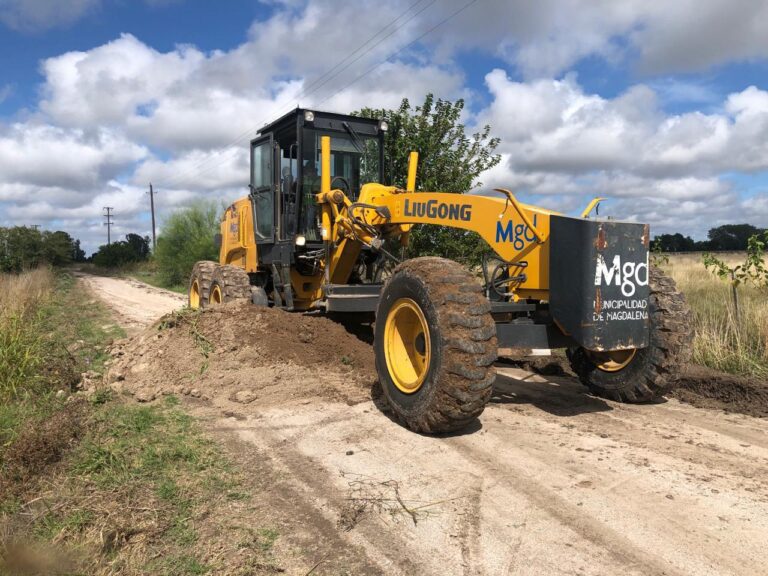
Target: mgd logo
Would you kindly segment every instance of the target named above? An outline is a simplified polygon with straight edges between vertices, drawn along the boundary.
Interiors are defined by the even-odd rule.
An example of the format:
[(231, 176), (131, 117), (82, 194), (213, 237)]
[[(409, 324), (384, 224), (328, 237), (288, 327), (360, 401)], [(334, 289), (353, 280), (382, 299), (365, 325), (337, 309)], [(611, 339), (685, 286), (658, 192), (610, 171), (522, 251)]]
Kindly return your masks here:
[(648, 263), (644, 263), (624, 262), (623, 266), (619, 255), (614, 256), (611, 268), (609, 268), (602, 254), (598, 254), (595, 275), (595, 286), (602, 286), (604, 281), (607, 286), (614, 284), (621, 287), (622, 294), (626, 297), (630, 297), (635, 294), (637, 286), (644, 286), (648, 285)]
[[(522, 250), (526, 244), (533, 242), (536, 238), (528, 226), (522, 223), (515, 225), (511, 219), (507, 221), (505, 228), (501, 223), (497, 221), (496, 226), (496, 243), (506, 242), (510, 242), (515, 250)], [(533, 215), (533, 222), (534, 228), (537, 224), (537, 214)]]

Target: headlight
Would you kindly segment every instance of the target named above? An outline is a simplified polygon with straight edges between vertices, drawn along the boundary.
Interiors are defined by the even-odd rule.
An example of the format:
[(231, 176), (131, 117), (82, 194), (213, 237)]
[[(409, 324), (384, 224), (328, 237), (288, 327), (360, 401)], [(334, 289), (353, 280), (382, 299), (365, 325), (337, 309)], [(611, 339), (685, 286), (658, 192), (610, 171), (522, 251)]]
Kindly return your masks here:
[(305, 236), (301, 235), (296, 236), (295, 244), (298, 246), (303, 246), (306, 244), (306, 240)]
[(382, 120), (379, 121), (379, 130), (383, 132), (386, 132), (388, 129), (388, 123), (387, 121), (382, 119)]
[(304, 113), (304, 118), (306, 122), (313, 122), (315, 118), (314, 112), (309, 110), (305, 110)]

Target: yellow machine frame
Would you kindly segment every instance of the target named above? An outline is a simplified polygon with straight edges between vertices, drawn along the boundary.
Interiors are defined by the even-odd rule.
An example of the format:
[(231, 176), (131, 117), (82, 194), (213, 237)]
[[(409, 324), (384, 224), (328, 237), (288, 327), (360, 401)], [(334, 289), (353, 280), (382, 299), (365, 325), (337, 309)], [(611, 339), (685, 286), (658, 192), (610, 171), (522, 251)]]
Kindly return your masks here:
[[(414, 224), (443, 225), (478, 233), (500, 259), (509, 264), (509, 275), (515, 277), (525, 270), (525, 279), (510, 286), (514, 299), (547, 299), (549, 286), (550, 217), (559, 213), (519, 202), (510, 190), (499, 188), (500, 197), (440, 192), (415, 192), (418, 152), (410, 153), (406, 189), (374, 183), (363, 184), (358, 200), (354, 203), (339, 189), (331, 190), (330, 137), (321, 138), (321, 188), (315, 199), (321, 207), (321, 236), (330, 248), (330, 257), (315, 276), (305, 276), (291, 268), (291, 281), (294, 291), (294, 307), (299, 310), (312, 308), (324, 299), (323, 284), (346, 284), (363, 246), (377, 247), (382, 239), (399, 239), (402, 245), (407, 245), (409, 232)], [(252, 208), (249, 198), (243, 198), (231, 205), (222, 221), (220, 263), (237, 265), (250, 273), (259, 271), (257, 247), (255, 240)], [(581, 215), (585, 218), (603, 198), (595, 198)]]

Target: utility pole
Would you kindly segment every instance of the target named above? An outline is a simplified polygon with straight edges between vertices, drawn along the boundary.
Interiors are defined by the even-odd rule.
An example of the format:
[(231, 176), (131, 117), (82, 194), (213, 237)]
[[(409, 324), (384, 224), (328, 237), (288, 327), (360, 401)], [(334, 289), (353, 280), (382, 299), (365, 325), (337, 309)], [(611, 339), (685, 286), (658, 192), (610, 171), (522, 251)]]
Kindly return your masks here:
[(111, 227), (113, 223), (112, 218), (113, 216), (111, 211), (115, 209), (112, 207), (104, 207), (103, 209), (105, 212), (104, 217), (106, 218), (106, 222), (103, 224), (107, 226), (108, 232), (108, 246), (111, 245)]
[(149, 183), (149, 191), (151, 208), (152, 228), (153, 255), (156, 251), (156, 231), (155, 220), (154, 197), (154, 193), (152, 183)]

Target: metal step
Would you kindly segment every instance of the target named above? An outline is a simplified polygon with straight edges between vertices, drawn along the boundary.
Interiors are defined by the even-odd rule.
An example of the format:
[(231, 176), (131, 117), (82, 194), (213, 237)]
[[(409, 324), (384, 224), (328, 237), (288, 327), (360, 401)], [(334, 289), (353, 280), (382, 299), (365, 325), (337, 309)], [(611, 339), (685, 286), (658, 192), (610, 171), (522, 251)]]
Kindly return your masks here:
[(324, 292), (326, 296), (366, 295), (373, 296), (378, 296), (382, 288), (383, 284), (328, 284), (324, 286)]
[(326, 310), (332, 312), (375, 312), (378, 305), (380, 292), (382, 287), (382, 284), (358, 284), (356, 285), (325, 285), (324, 290), (326, 297)]

